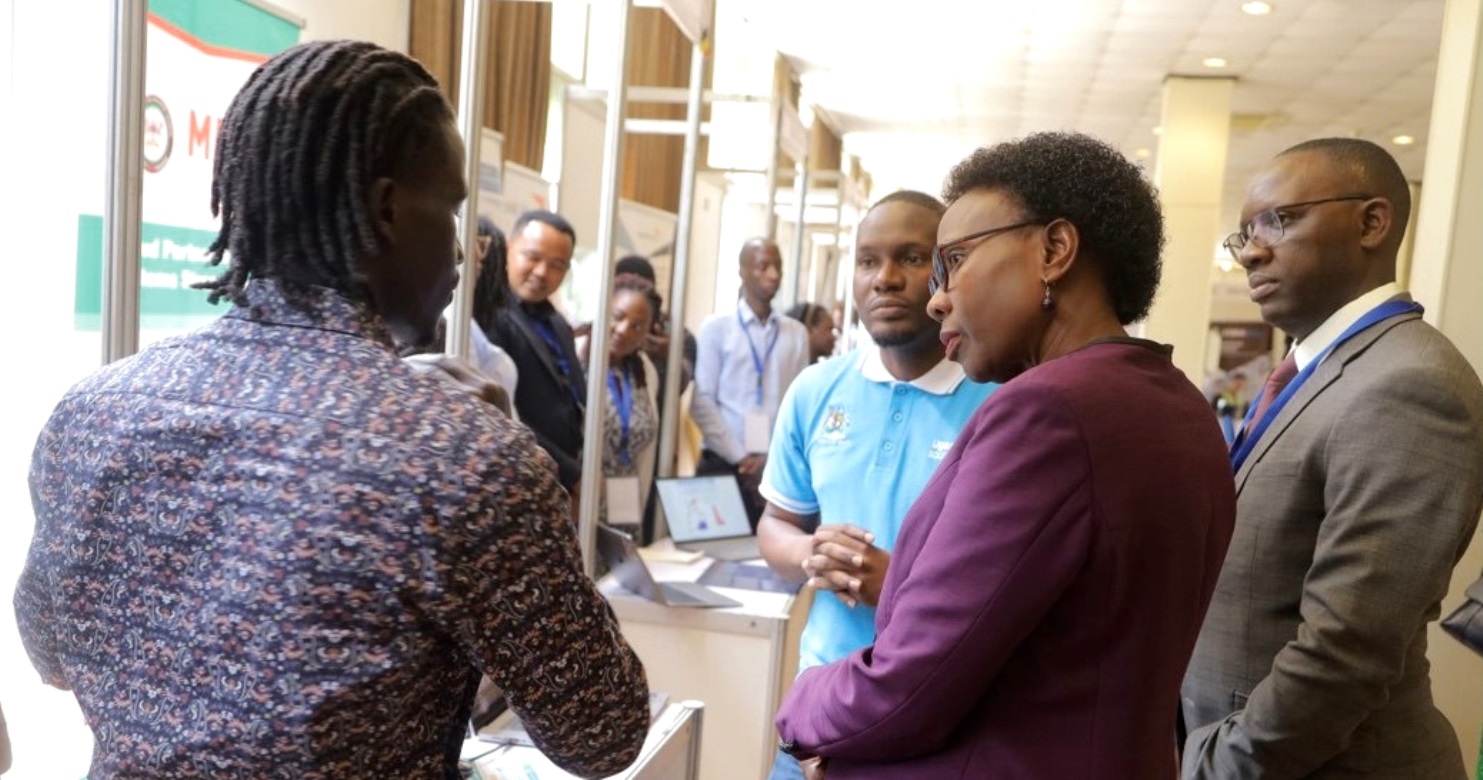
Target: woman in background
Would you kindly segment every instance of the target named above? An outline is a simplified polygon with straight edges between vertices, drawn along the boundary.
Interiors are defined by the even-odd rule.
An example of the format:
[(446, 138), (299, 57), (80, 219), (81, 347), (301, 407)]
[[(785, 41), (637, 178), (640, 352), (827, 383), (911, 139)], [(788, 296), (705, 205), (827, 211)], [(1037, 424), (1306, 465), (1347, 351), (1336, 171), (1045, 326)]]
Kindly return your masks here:
[(812, 668), (799, 675), (776, 717), (784, 749), (832, 778), (994, 778), (998, 780), (1122, 780), (1175, 777), (1175, 716), (1180, 686), (1234, 528), (1234, 486), (1224, 440), (1203, 396), (1172, 363), (1170, 347), (1126, 335), (1125, 326), (1146, 316), (1158, 285), (1164, 226), (1155, 192), (1137, 167), (1109, 145), (1080, 134), (1044, 133), (978, 150), (950, 172), (934, 256), (931, 314), (942, 323), (941, 340), (971, 379), (1003, 384), (975, 413), (904, 520), (878, 604), (875, 644), (832, 664)]
[(503, 387), (510, 398), (514, 399), (518, 380), (518, 367), (507, 352), (490, 341), (489, 334), (498, 311), (504, 306), (509, 294), (506, 267), (506, 239), (489, 217), (480, 215), (478, 219), (478, 240), (480, 259), (476, 267), (474, 284), (473, 319), (477, 326), (470, 331), (472, 359), (475, 365), (480, 371)]
[(620, 273), (615, 276), (611, 308), (611, 325), (608, 341), (608, 403), (604, 405), (603, 470), (605, 484), (602, 518), (610, 524), (637, 534), (654, 475), (659, 427), (657, 395), (659, 384), (656, 368), (642, 348), (662, 305), (653, 284), (636, 274)]
[(810, 355), (810, 364), (834, 355), (837, 335), (833, 317), (827, 309), (817, 304), (802, 301), (789, 309), (787, 315), (804, 324), (808, 330)]

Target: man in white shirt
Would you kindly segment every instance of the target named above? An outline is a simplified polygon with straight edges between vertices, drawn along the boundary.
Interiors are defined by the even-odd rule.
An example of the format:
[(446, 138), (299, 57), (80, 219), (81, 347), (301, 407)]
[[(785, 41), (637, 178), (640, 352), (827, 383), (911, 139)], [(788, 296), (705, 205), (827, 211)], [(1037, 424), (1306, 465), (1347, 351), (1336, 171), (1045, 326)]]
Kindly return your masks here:
[(809, 363), (808, 332), (802, 324), (772, 309), (772, 302), (782, 283), (781, 253), (775, 241), (755, 237), (744, 244), (738, 261), (742, 292), (736, 310), (716, 314), (705, 323), (699, 334), (692, 416), (704, 435), (704, 450), (698, 474), (735, 473), (742, 491), (754, 531), (766, 504), (757, 491), (775, 421), (785, 390)]
[(1454, 567), (1474, 532), (1483, 498), (1483, 387), (1468, 362), (1396, 285), (1396, 257), (1411, 209), (1408, 185), (1395, 160), (1381, 147), (1360, 139), (1334, 138), (1304, 142), (1279, 155), (1251, 182), (1238, 231), (1225, 244), (1244, 269), (1264, 320), (1293, 336), (1297, 343), (1258, 399), (1232, 449), (1238, 504), (1236, 529), (1182, 688), (1182, 716), (1190, 732), (1183, 751), (1184, 780), (1236, 780), (1244, 778), (1368, 778), (1372, 780), (1463, 780), (1464, 770), (1455, 731), (1433, 704), (1426, 656), (1428, 623), (1436, 619)]

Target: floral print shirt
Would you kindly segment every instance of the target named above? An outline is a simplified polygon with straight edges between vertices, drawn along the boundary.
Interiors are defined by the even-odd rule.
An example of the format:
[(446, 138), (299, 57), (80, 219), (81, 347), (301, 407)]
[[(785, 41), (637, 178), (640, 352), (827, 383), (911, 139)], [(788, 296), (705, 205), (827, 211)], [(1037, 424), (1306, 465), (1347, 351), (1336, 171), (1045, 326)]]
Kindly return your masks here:
[(647, 687), (641, 664), (619, 634), (617, 620), (587, 577), (552, 462), (527, 430), (477, 401), (403, 366), (381, 321), (362, 306), (324, 289), (312, 292), (303, 306), (289, 301), (272, 281), (254, 280), (248, 302), (200, 331), (167, 341), (105, 368), (68, 391), (39, 436), (29, 473), (37, 527), (14, 601), (24, 644), (43, 681), (73, 690), (97, 739), (89, 778), (453, 778), (475, 687), (482, 671), (501, 687), (538, 746), (558, 764), (579, 775), (609, 775), (632, 763), (648, 730)]
[[(626, 388), (631, 398), (628, 440), (625, 447), (623, 426), (619, 408), (621, 400), (613, 395), (610, 382), (609, 401), (604, 407), (604, 432), (603, 473), (607, 477), (639, 476), (638, 461), (644, 451), (657, 438), (659, 431), (658, 416), (648, 389), (635, 383), (635, 378), (641, 378), (642, 371), (629, 371), (618, 387)], [(624, 370), (611, 372), (617, 377), (623, 374)]]

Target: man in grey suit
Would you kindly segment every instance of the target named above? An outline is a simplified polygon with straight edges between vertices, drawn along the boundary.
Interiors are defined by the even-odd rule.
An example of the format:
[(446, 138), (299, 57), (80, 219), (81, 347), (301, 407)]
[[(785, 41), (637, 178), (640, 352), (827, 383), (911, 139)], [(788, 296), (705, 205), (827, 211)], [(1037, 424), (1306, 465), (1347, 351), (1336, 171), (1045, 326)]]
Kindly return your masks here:
[(1296, 377), (1259, 414), (1256, 410), (1232, 449), (1239, 503), (1236, 530), (1182, 688), (1182, 715), (1189, 730), (1182, 759), (1184, 779), (1368, 778), (1376, 780), (1462, 780), (1464, 772), (1457, 736), (1431, 700), (1426, 625), (1438, 616), (1452, 570), (1470, 539), (1483, 504), (1483, 387), (1465, 359), (1396, 285), (1396, 257), (1410, 212), (1408, 185), (1394, 159), (1379, 146), (1358, 139), (1319, 139), (1287, 149), (1251, 182), (1240, 228), (1225, 244), (1244, 268), (1264, 320), (1293, 336)]

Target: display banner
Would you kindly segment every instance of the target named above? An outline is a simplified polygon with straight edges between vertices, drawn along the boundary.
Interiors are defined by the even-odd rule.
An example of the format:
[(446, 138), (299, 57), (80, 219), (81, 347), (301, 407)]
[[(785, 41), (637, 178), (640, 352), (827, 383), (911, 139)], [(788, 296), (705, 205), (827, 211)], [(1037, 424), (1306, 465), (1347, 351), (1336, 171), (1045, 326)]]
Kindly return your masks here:
[[(227, 307), (208, 305), (204, 291), (190, 289), (190, 283), (219, 276), (221, 270), (205, 263), (206, 249), (216, 238), (220, 222), (210, 213), (210, 190), (216, 142), (222, 118), (235, 95), (261, 61), (299, 41), (298, 25), (242, 0), (150, 0), (148, 16), (144, 106), (140, 316), (140, 330), (184, 330), (221, 315)], [(78, 330), (99, 330), (101, 317), (103, 246), (102, 216), (79, 213), (77, 228), (77, 267), (74, 314)]]

